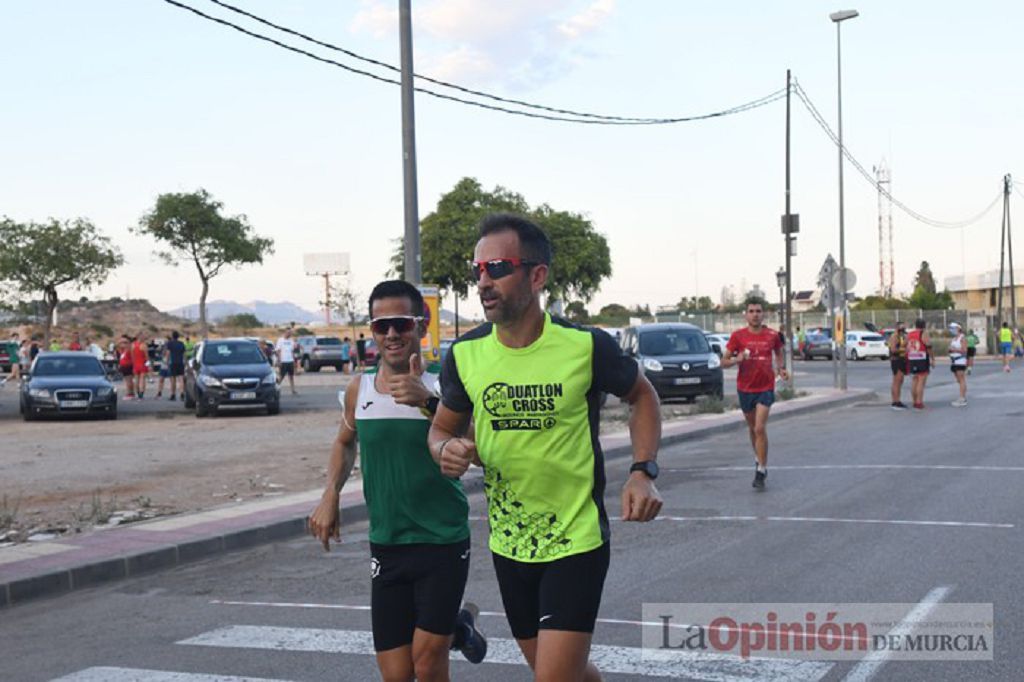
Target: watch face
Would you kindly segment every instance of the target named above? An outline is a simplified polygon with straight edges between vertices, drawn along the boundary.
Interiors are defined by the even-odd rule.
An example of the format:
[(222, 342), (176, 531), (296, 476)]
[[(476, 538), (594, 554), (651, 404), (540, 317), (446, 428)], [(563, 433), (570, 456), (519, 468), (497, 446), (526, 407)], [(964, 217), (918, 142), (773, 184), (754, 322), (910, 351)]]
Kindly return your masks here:
[(642, 462), (637, 462), (632, 465), (630, 471), (641, 471), (647, 475), (650, 479), (656, 479), (659, 472), (658, 464), (654, 461), (644, 461)]

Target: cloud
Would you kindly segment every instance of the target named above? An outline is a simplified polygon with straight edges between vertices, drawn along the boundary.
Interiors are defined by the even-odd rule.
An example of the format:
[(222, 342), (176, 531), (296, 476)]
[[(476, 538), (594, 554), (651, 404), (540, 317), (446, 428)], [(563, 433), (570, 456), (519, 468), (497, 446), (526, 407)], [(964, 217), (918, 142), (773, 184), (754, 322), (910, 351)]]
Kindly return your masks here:
[[(417, 71), (467, 85), (495, 85), (512, 90), (530, 90), (562, 77), (589, 57), (590, 53), (581, 42), (604, 26), (614, 11), (614, 0), (518, 0), (514, 2), (481, 2), (477, 0), (430, 0), (414, 5), (414, 29), (417, 35), (416, 54)], [(368, 32), (378, 38), (392, 37), (397, 34), (398, 15), (391, 0), (363, 0), (362, 7), (353, 20), (350, 28), (355, 32)]]

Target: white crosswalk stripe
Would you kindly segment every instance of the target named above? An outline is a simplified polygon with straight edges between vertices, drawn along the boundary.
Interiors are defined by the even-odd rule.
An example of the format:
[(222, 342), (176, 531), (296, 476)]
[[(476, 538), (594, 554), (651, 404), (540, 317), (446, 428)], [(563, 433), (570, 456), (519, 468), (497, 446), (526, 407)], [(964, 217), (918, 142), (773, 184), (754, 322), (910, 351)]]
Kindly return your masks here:
[[(635, 647), (593, 645), (589, 659), (603, 672), (631, 675), (637, 677), (688, 679), (725, 682), (773, 681), (811, 682), (823, 678), (832, 667), (830, 663), (773, 659), (744, 659), (740, 657), (694, 652), (641, 650)], [(352, 630), (236, 625), (214, 630), (177, 642), (182, 645), (255, 649), (281, 651), (373, 655), (372, 635), (369, 631)], [(486, 664), (526, 665), (515, 641), (510, 639), (490, 638)], [(461, 656), (453, 654), (454, 660), (461, 660)]]

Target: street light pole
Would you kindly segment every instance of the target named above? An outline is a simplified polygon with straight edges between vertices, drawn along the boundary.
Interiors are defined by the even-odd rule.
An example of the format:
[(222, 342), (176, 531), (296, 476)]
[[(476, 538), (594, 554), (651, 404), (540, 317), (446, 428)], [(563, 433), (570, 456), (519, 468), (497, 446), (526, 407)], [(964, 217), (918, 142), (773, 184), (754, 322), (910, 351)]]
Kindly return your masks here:
[(402, 127), (403, 150), (404, 211), (404, 268), (405, 280), (418, 286), (421, 282), (420, 237), (418, 215), (418, 201), (415, 132), (413, 51), (411, 21), (411, 0), (399, 0), (400, 44)]
[(838, 129), (839, 192), (840, 282), (839, 300), (841, 308), (842, 328), (836, 338), (837, 350), (840, 356), (839, 389), (845, 391), (847, 387), (846, 331), (848, 318), (847, 301), (847, 273), (845, 261), (844, 204), (844, 153), (842, 116), (841, 53), (841, 22), (859, 16), (858, 10), (844, 10), (830, 14), (830, 19), (836, 24), (837, 32), (837, 83), (838, 103), (837, 107)]

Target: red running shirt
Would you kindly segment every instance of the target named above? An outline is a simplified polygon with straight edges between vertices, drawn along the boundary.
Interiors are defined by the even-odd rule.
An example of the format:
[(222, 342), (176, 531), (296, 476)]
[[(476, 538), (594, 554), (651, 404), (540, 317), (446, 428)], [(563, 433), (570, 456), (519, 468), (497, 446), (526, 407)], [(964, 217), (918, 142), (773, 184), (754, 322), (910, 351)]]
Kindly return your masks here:
[(737, 380), (737, 391), (752, 393), (773, 391), (775, 387), (775, 373), (773, 367), (773, 353), (783, 347), (783, 342), (778, 332), (763, 326), (760, 333), (754, 333), (745, 328), (733, 332), (726, 347), (728, 354), (741, 353), (749, 349), (750, 357), (740, 363)]
[(131, 344), (131, 355), (133, 367), (137, 373), (140, 371), (146, 371), (146, 364), (148, 361), (148, 347), (136, 341)]

